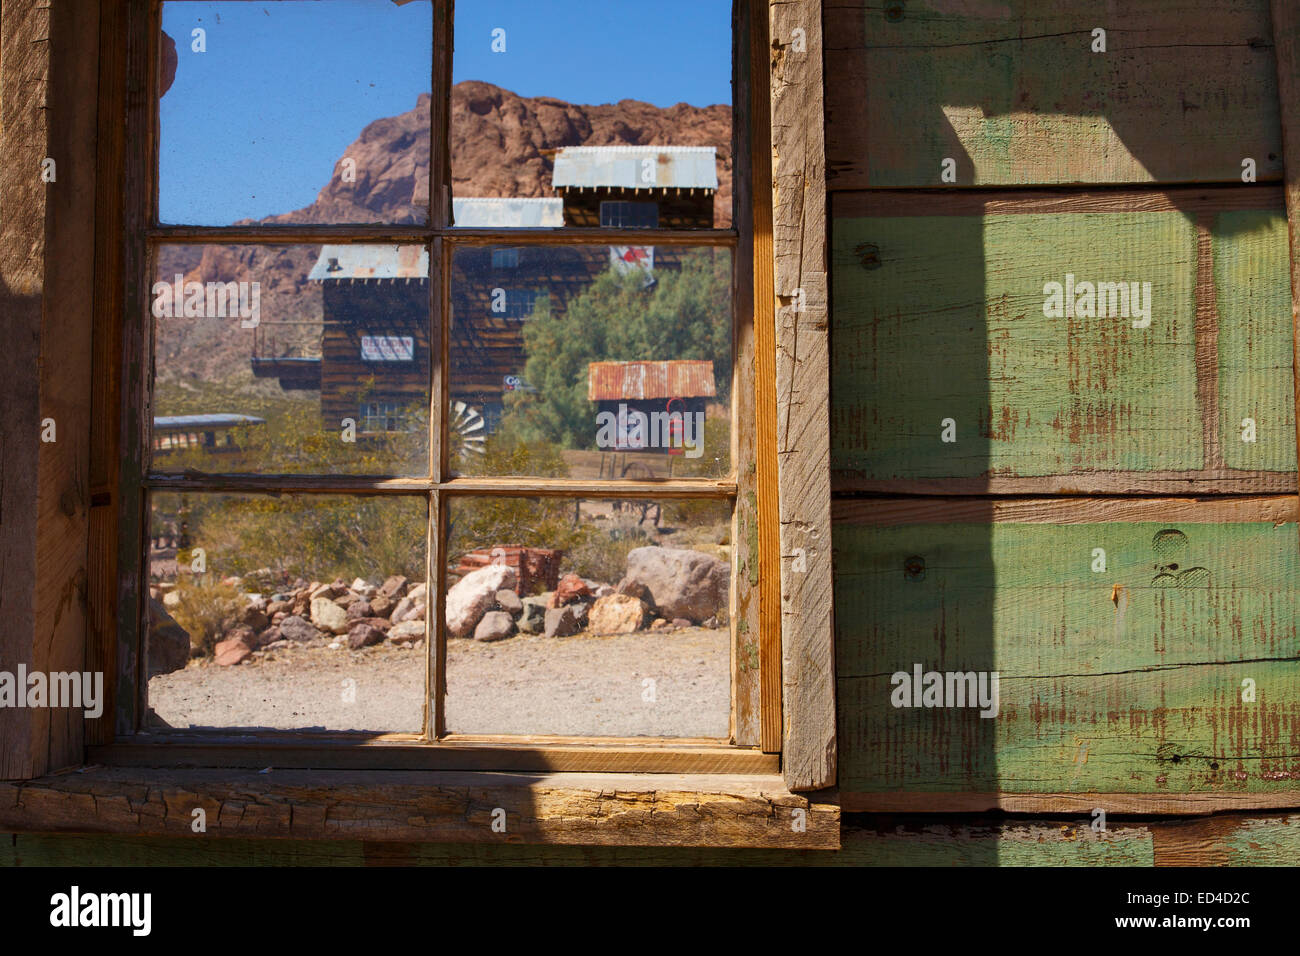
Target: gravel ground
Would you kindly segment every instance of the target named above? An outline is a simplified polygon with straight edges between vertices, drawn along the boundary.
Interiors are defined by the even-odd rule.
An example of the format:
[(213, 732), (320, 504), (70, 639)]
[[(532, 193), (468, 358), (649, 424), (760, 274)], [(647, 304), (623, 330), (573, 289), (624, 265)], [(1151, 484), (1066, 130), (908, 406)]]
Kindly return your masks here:
[[(686, 628), (663, 633), (555, 638), (521, 635), (490, 644), (454, 639), (448, 643), (447, 725), (452, 732), (610, 736), (650, 735), (725, 738), (729, 729), (729, 629)], [(386, 644), (360, 650), (330, 649), (324, 640), (268, 651), (234, 668), (193, 661), (183, 670), (153, 678), (149, 683), (150, 707), (170, 726), (391, 731), (419, 731), (421, 725), (425, 654), (423, 644), (411, 650)], [(346, 701), (348, 678), (355, 682), (355, 701)]]

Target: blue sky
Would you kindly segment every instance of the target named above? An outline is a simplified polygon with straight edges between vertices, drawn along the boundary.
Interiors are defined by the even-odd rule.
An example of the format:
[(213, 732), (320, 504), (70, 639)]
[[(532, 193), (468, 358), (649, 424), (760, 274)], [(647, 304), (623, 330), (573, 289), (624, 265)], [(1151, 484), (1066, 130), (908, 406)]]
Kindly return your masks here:
[[(431, 5), (423, 0), (396, 6), (388, 0), (289, 0), (285, 2), (184, 2), (165, 3), (162, 28), (177, 42), (178, 65), (175, 82), (160, 104), (160, 212), (162, 221), (211, 225), (291, 211), (311, 203), (330, 176), (336, 160), (370, 121), (410, 110), (430, 85)], [(461, 0), (457, 8), (453, 80), (483, 79), (526, 96), (547, 95), (578, 103), (607, 103), (630, 97), (666, 107), (682, 101), (699, 106), (730, 102), (730, 0)], [(193, 29), (206, 30), (206, 52), (191, 51)], [(505, 29), (505, 53), (492, 52), (493, 30)]]

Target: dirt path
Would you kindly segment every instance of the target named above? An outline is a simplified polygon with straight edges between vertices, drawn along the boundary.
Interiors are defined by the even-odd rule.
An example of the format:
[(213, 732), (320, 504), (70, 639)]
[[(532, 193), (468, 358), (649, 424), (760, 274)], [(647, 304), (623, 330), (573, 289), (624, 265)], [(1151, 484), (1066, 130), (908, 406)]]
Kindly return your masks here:
[[(490, 645), (468, 640), (450, 640), (448, 647), (447, 725), (452, 732), (613, 736), (652, 735), (725, 738), (728, 730), (729, 692), (728, 629), (688, 628), (667, 633), (640, 632), (622, 636), (550, 638), (522, 634)], [(418, 731), (421, 727), (425, 655), (423, 645), (411, 650), (386, 644), (360, 650), (330, 649), (325, 640), (269, 651), (236, 668), (199, 664), (150, 680), (150, 705), (171, 726), (392, 731)]]

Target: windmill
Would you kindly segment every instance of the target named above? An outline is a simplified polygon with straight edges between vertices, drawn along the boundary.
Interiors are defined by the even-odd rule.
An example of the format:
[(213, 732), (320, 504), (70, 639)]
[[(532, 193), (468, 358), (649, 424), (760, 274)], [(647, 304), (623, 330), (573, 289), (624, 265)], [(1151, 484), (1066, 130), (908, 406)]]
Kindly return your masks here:
[(486, 424), (482, 415), (471, 406), (461, 400), (455, 400), (450, 403), (451, 416), (448, 422), (449, 451), (452, 458), (463, 457), (469, 453), (480, 455), (485, 454), (486, 436)]

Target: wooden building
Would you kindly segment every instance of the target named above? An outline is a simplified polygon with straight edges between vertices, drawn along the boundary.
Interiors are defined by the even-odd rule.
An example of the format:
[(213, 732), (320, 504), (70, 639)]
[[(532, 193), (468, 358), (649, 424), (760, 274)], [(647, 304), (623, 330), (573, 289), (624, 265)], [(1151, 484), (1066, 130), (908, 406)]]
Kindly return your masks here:
[[(736, 8), (737, 226), (729, 241), (748, 271), (738, 286), (736, 405), (754, 412), (735, 432), (735, 476), (710, 483), (708, 494), (735, 501), (733, 738), (724, 743), (449, 741), (421, 750), (394, 740), (227, 746), (185, 740), (164, 754), (138, 730), (141, 596), (137, 564), (141, 502), (163, 482), (146, 474), (149, 347), (141, 282), (151, 243), (194, 240), (149, 218), (155, 45), (145, 4), (5, 2), (0, 54), (5, 156), (1, 171), (0, 313), (13, 333), (0, 357), (4, 382), (0, 660), (38, 670), (96, 669), (111, 675), (114, 703), (102, 720), (67, 711), (0, 710), (0, 863), (406, 863), (1210, 866), (1292, 865), (1300, 855), (1300, 545), (1296, 398), (1300, 292), (1300, 6), (1292, 0), (970, 2), (966, 0), (740, 0)], [(464, 358), (463, 393), (490, 402), (498, 378), (518, 371), (525, 297), (510, 320), (486, 316), (491, 289), (559, 288), (591, 262), (531, 234), (517, 252), (465, 246), (450, 350)], [(349, 381), (375, 370), (391, 387), (430, 356), (421, 332), (352, 302), (368, 281), (400, 319), (424, 293), (428, 264), (412, 261), (409, 275), (361, 277), (334, 252), (348, 278), (323, 279), (340, 324), (328, 340)], [(656, 202), (658, 225), (702, 223), (704, 183), (563, 180), (556, 166), (565, 222), (600, 226), (600, 202)], [(999, 674), (1000, 700), (980, 709), (946, 696), (965, 676)], [(362, 336), (410, 337), (393, 358), (370, 359)], [(438, 478), (402, 484), (437, 502), (466, 488)], [(190, 807), (204, 807), (220, 839), (190, 832)], [(348, 478), (352, 492), (392, 495), (395, 483)], [(1053, 283), (1078, 293), (1065, 316), (1052, 313)], [(1119, 284), (1151, 289), (1124, 316)], [(898, 692), (935, 674), (939, 697)], [(57, 188), (36, 176), (46, 156), (58, 158)], [(485, 495), (517, 489), (499, 477), (470, 487)], [(278, 491), (271, 478), (254, 475), (242, 487)], [(493, 807), (509, 819), (509, 834), (491, 830)]]
[(321, 413), (327, 429), (337, 429), (343, 418), (355, 418), (358, 434), (405, 430), (410, 410), (427, 404), (430, 378), (430, 355), (427, 314), (428, 290), (428, 253), (422, 246), (325, 245), (307, 278), (322, 284), (323, 318), (321, 345)]
[(554, 160), (552, 187), (562, 198), (566, 225), (634, 229), (663, 228), (712, 228), (714, 197), (718, 187), (715, 146), (620, 146), (566, 147), (558, 150)]
[(708, 359), (655, 361), (596, 362), (588, 364), (588, 399), (597, 405), (597, 446), (603, 450), (636, 451), (697, 455), (702, 450), (703, 428), (708, 400), (716, 396), (713, 363)]

